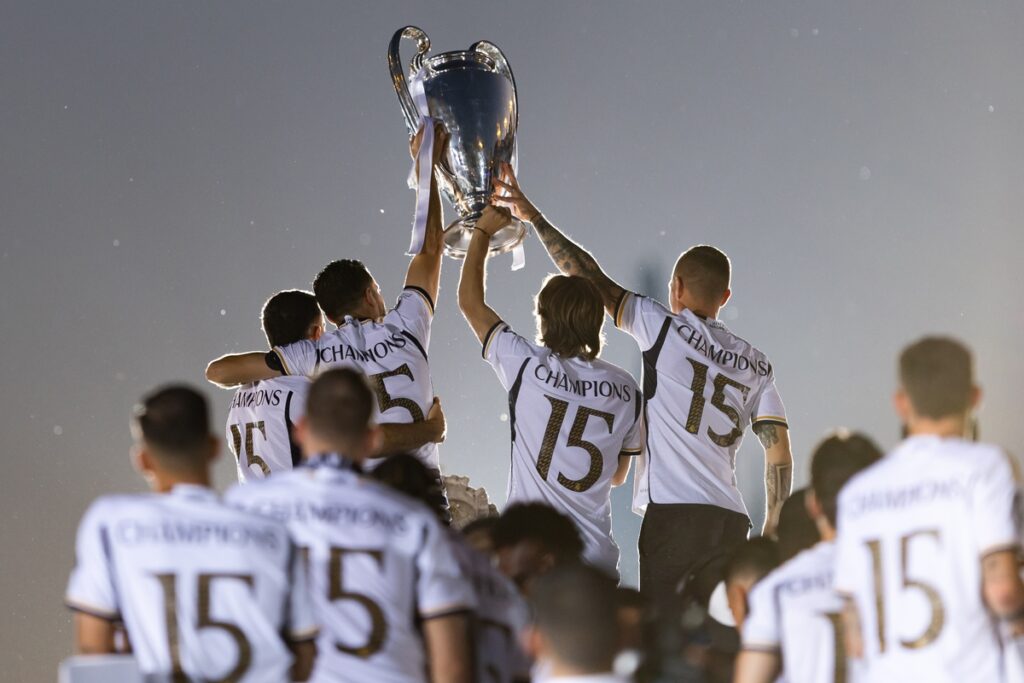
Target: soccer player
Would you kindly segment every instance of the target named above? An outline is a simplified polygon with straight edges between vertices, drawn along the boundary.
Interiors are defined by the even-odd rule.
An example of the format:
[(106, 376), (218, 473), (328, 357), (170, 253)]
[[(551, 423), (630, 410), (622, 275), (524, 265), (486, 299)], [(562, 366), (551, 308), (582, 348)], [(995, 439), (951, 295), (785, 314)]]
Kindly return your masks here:
[[(306, 376), (282, 376), (248, 384), (238, 388), (231, 402), (226, 429), (228, 443), (236, 459), (239, 482), (264, 478), (274, 472), (290, 469), (301, 460), (301, 451), (294, 437), (295, 426), (304, 411), (309, 381)], [(323, 316), (312, 294), (301, 290), (284, 290), (269, 298), (262, 309), (261, 326), (271, 348), (282, 346), (308, 339), (316, 342), (324, 332)]]
[(757, 537), (746, 541), (737, 546), (726, 565), (724, 578), (727, 602), (736, 628), (742, 636), (745, 622), (750, 610), (750, 595), (756, 585), (779, 566), (779, 554), (778, 543), (767, 537)]
[(996, 447), (971, 442), (965, 438), (981, 393), (974, 383), (971, 353), (960, 342), (945, 337), (927, 337), (905, 348), (899, 358), (899, 385), (893, 403), (909, 437), (879, 462), (853, 478), (839, 495), (835, 587), (847, 600), (845, 611), (849, 654), (866, 660), (866, 681), (919, 680), (949, 682), (1002, 680), (1000, 647), (994, 618), (1004, 621), (1013, 636), (1024, 634), (1024, 586), (1018, 572), (1019, 531), (1014, 506), (1016, 486), (1006, 454)]
[(495, 183), (494, 204), (509, 208), (517, 218), (531, 222), (555, 264), (564, 274), (586, 277), (596, 285), (606, 310), (618, 327), (633, 336), (643, 353), (643, 381), (647, 433), (645, 450), (635, 474), (634, 510), (644, 516), (639, 542), (640, 588), (657, 605), (673, 600), (675, 585), (703, 558), (721, 548), (738, 544), (746, 538), (751, 523), (735, 479), (735, 456), (748, 425), (758, 435), (765, 450), (766, 517), (762, 535), (771, 535), (792, 484), (792, 458), (785, 410), (776, 387), (772, 365), (763, 353), (727, 329), (716, 317), (730, 297), (730, 263), (726, 255), (714, 247), (703, 245), (690, 248), (677, 260), (669, 286), (669, 308), (650, 298), (627, 291), (604, 273), (593, 256), (554, 227), (524, 195), (508, 165)]
[(114, 653), (115, 625), (122, 620), (142, 674), (163, 680), (285, 681), (294, 660), (295, 680), (306, 680), (315, 652), (316, 624), (305, 583), (306, 571), (284, 525), (271, 519), (254, 517), (223, 504), (210, 488), (210, 465), (218, 451), (218, 439), (211, 433), (207, 403), (199, 393), (185, 386), (167, 386), (145, 397), (135, 414), (133, 460), (155, 493), (100, 497), (85, 514), (78, 531), (75, 566), (66, 593), (66, 604), (75, 611), (76, 650), (86, 654)]
[[(516, 683), (530, 679), (530, 660), (520, 646), (519, 637), (528, 620), (528, 607), (514, 584), (499, 571), (489, 555), (474, 549), (463, 534), (446, 526), (446, 532), (462, 574), (474, 588), (477, 605), (474, 611), (471, 627), (477, 681), (489, 683)], [(430, 507), (445, 526), (448, 522), (447, 508), (439, 504), (435, 481), (425, 466), (412, 455), (399, 454), (389, 458), (372, 472), (374, 478)]]
[(314, 605), (321, 629), (314, 681), (354, 681), (464, 683), (472, 678), (467, 614), (476, 607), (472, 587), (462, 575), (442, 527), (428, 508), (358, 473), (359, 464), (376, 450), (379, 434), (372, 422), (373, 394), (363, 375), (349, 368), (336, 368), (320, 374), (310, 386), (306, 412), (297, 429), (305, 460), (300, 467), (248, 485), (231, 488), (225, 499), (255, 514), (268, 514), (285, 521), (309, 562)]
[(463, 266), (459, 289), (459, 305), (466, 319), (483, 346), (483, 357), (491, 364), (509, 396), (510, 421), (512, 428), (512, 459), (507, 502), (542, 501), (569, 515), (579, 527), (586, 546), (585, 560), (616, 575), (620, 551), (612, 538), (610, 492), (625, 480), (633, 457), (642, 451), (641, 409), (643, 404), (637, 384), (628, 372), (600, 359), (604, 313), (601, 296), (594, 284), (584, 277), (556, 275), (547, 279), (537, 296), (538, 345), (515, 333), (485, 301), (485, 271), (490, 236), (511, 220), (507, 211), (489, 206), (477, 222)]
[[(315, 340), (307, 339), (276, 347), (270, 352), (231, 354), (211, 362), (207, 369), (207, 380), (224, 387), (287, 375), (313, 376), (327, 368), (339, 366), (357, 368), (368, 376), (375, 393), (378, 412), (376, 418), (383, 438), (378, 456), (412, 451), (429, 467), (439, 473), (437, 444), (445, 438), (445, 423), (438, 399), (433, 396), (427, 353), (443, 255), (442, 212), (436, 177), (433, 173), (425, 242), (422, 252), (410, 259), (404, 287), (395, 307), (388, 312), (379, 286), (367, 268), (357, 260), (345, 259), (331, 262), (316, 277), (313, 284), (316, 299), (329, 321), (338, 327)], [(445, 146), (442, 131), (437, 130), (442, 137), (435, 145), (435, 165)], [(418, 134), (411, 143), (414, 159), (422, 136)]]
[(524, 595), (529, 595), (533, 580), (556, 566), (581, 561), (584, 544), (577, 527), (570, 518), (546, 504), (538, 502), (512, 504), (506, 508), (495, 524), (492, 534), (498, 567), (506, 577), (512, 580)]
[(841, 618), (843, 601), (834, 591), (836, 506), (839, 491), (851, 477), (877, 461), (882, 453), (867, 436), (841, 432), (827, 438), (815, 449), (811, 464), (811, 487), (806, 495), (808, 514), (814, 519), (822, 540), (782, 565), (755, 586), (749, 597), (750, 611), (743, 628), (742, 649), (736, 664), (735, 683), (773, 683), (782, 672), (787, 683), (834, 683), (838, 681), (854, 681), (857, 671), (845, 655), (845, 641)]
[(553, 569), (537, 579), (531, 601), (535, 620), (524, 639), (545, 673), (543, 680), (552, 683), (559, 681), (578, 683), (626, 683), (626, 678), (613, 674), (613, 663), (619, 651), (620, 635), (618, 624), (615, 581), (594, 567), (581, 564), (567, 564)]

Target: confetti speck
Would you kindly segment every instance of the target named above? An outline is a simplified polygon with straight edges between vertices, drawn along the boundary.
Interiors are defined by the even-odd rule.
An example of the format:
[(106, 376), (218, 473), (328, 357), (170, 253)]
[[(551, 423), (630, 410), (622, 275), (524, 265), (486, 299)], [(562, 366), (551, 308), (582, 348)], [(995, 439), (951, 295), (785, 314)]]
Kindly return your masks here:
[(870, 179), (872, 174), (870, 169), (866, 166), (862, 166), (859, 170), (859, 177), (862, 181), (866, 181)]
[(994, 113), (995, 109), (994, 105), (990, 105), (988, 106), (988, 110), (990, 113)]
[(503, 422), (507, 422), (509, 418), (509, 417), (507, 413), (501, 413), (499, 416), (500, 421)]
[(382, 214), (382, 216), (385, 212), (385, 210), (383, 209), (379, 209), (380, 214)]
[(63, 429), (60, 425), (55, 425), (53, 428), (53, 434), (59, 436), (63, 434)]
[(114, 247), (118, 247), (120, 246), (120, 242), (119, 239), (114, 239), (112, 243)]
[(219, 312), (221, 316), (225, 316), (226, 314), (226, 310), (224, 309), (220, 309), (220, 312)]

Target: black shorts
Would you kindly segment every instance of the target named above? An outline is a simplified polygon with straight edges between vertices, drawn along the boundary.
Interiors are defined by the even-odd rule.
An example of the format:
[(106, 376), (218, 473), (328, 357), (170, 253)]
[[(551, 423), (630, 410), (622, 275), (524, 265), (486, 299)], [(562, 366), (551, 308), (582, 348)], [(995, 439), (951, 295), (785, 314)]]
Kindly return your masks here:
[(654, 604), (667, 604), (675, 602), (677, 586), (697, 567), (713, 556), (726, 553), (747, 538), (751, 525), (746, 515), (715, 506), (702, 504), (660, 504), (650, 503), (646, 511), (639, 538), (640, 592)]

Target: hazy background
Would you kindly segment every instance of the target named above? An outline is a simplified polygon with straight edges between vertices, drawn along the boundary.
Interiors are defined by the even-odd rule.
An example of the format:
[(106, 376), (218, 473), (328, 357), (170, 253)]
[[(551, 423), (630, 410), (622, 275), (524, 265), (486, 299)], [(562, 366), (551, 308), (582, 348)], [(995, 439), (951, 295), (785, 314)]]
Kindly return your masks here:
[[(428, 31), (437, 53), (489, 38), (507, 53), (520, 86), (520, 176), (525, 189), (553, 221), (584, 242), (621, 283), (660, 295), (678, 251), (695, 242), (713, 242), (728, 251), (735, 267), (734, 298), (722, 315), (729, 326), (770, 354), (791, 419), (799, 482), (806, 480), (806, 453), (827, 428), (841, 424), (866, 430), (890, 447), (899, 432), (888, 405), (895, 355), (902, 344), (927, 331), (952, 332), (973, 345), (985, 390), (983, 436), (1019, 451), (1024, 434), (1017, 401), (1023, 371), (1022, 238), (1024, 6), (1019, 2), (522, 2), (8, 2), (0, 4), (0, 317), (2, 328), (0, 629), (6, 681), (47, 681), (71, 645), (70, 619), (61, 604), (77, 520), (98, 494), (142, 488), (127, 462), (129, 408), (142, 391), (167, 380), (188, 380), (208, 389), (221, 424), (230, 395), (201, 383), (204, 365), (219, 353), (262, 347), (257, 314), (264, 299), (280, 288), (304, 286), (330, 258), (364, 258), (393, 299), (402, 283), (414, 196), (405, 186), (408, 163), (405, 129), (384, 59), (392, 31), (412, 23)], [(465, 473), (503, 502), (508, 450), (505, 397), (455, 306), (456, 263), (448, 261), (433, 335), (431, 367), (451, 425), (441, 459), (447, 471)], [(526, 270), (510, 274), (506, 256), (491, 267), (490, 294), (496, 309), (521, 330), (532, 331), (531, 297), (551, 265), (533, 240)], [(738, 462), (756, 524), (761, 523), (761, 450), (749, 435)], [(634, 579), (637, 519), (628, 513), (628, 491), (616, 492), (616, 524), (627, 581)], [(609, 328), (607, 358), (639, 370), (633, 340)], [(227, 457), (217, 469), (220, 485), (231, 483), (235, 470)]]

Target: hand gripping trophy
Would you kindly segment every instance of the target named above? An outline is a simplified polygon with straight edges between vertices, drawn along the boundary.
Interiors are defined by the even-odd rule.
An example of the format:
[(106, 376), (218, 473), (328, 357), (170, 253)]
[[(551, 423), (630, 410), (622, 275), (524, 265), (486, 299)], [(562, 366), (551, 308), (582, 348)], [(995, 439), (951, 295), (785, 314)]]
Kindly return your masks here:
[[(389, 42), (388, 61), (392, 78), (410, 134), (415, 133), (427, 117), (441, 121), (449, 135), (448, 148), (438, 170), (441, 189), (460, 216), (444, 230), (445, 253), (455, 258), (463, 258), (469, 246), (473, 226), (492, 195), (491, 176), (501, 162), (514, 163), (516, 133), (518, 118), (516, 89), (513, 74), (501, 50), (488, 41), (477, 41), (468, 50), (443, 53), (427, 58), (430, 42), (426, 34), (418, 27), (408, 26), (397, 31)], [(507, 252), (519, 246), (527, 234), (527, 224), (515, 220), (491, 237), (490, 248), (492, 254)], [(411, 60), (409, 80), (405, 76), (400, 53), (403, 38), (416, 41), (417, 51)]]

